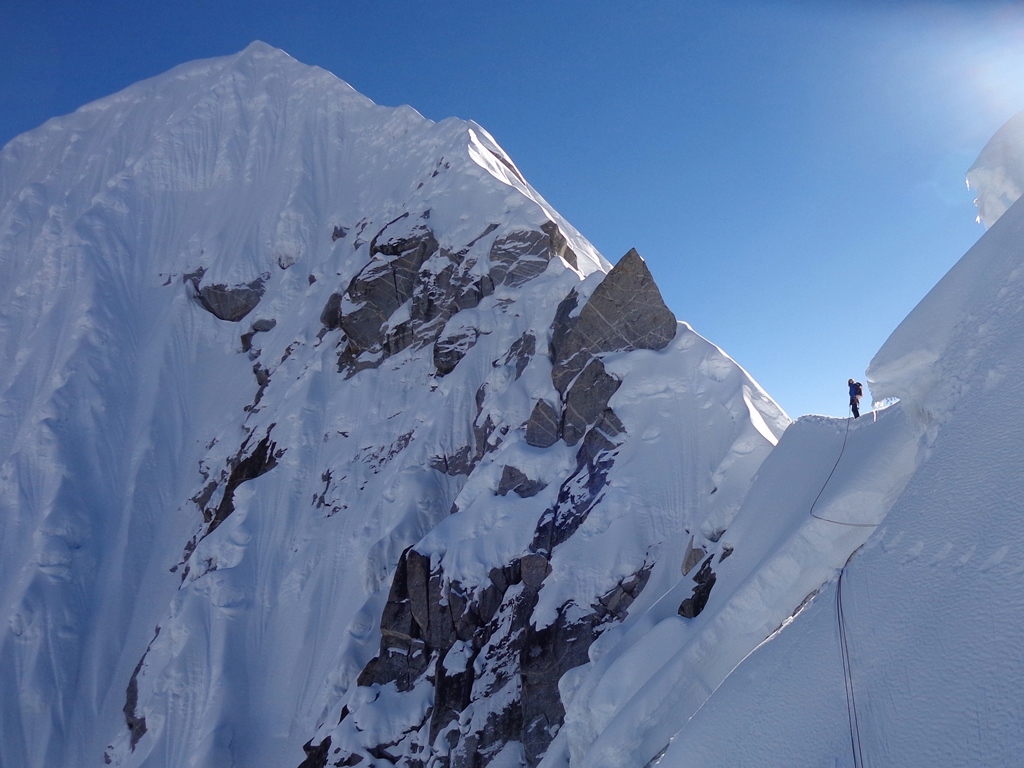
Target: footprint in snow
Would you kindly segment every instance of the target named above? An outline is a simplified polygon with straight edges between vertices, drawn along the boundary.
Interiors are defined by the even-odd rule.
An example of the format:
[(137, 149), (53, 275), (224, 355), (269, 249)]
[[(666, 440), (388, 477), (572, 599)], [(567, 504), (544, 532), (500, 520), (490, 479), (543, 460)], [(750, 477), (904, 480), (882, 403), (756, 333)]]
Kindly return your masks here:
[(884, 551), (888, 552), (896, 548), (902, 540), (905, 532), (901, 531), (895, 534), (891, 540), (888, 541), (882, 540), (881, 545)]
[(1002, 546), (995, 551), (980, 567), (981, 571), (986, 572), (1002, 562), (1009, 550), (1009, 546)]
[(935, 566), (946, 558), (952, 551), (954, 546), (951, 542), (946, 544), (926, 563), (931, 566)]
[(967, 564), (973, 556), (976, 550), (977, 545), (973, 543), (957, 561), (954, 567), (958, 569), (961, 568)]
[(902, 561), (904, 565), (919, 557), (924, 548), (924, 542), (920, 540), (906, 552)]

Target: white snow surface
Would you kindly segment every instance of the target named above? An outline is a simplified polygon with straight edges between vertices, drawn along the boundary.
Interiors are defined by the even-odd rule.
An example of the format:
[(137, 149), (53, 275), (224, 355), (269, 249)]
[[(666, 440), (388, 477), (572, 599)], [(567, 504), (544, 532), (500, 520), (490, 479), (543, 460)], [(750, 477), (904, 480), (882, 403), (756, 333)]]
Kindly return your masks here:
[[(576, 466), (576, 448), (528, 446), (523, 427), (537, 399), (558, 402), (546, 353), (556, 307), (572, 289), (586, 301), (611, 265), (528, 185), (495, 141), (473, 122), (426, 120), (410, 108), (379, 108), (333, 76), (257, 42), (238, 55), (185, 65), (19, 136), (0, 152), (0, 607), (0, 766), (288, 766), (303, 762), (302, 744), (332, 735), (336, 747), (394, 743), (430, 710), (432, 687), (423, 678), (408, 692), (354, 683), (380, 644), (380, 617), (399, 555), (411, 545), (469, 589), (482, 588), (489, 572), (526, 552), (538, 520)], [(867, 372), (873, 394), (901, 402), (855, 421), (811, 416), (792, 423), (738, 364), (683, 322), (668, 348), (610, 354), (603, 363), (622, 383), (609, 403), (626, 428), (601, 499), (574, 535), (555, 548), (531, 623), (542, 628), (566, 608), (583, 612), (624, 578), (650, 567), (649, 580), (621, 623), (611, 625), (590, 648), (589, 661), (558, 681), (566, 716), (541, 766), (853, 766), (834, 602), (840, 569), (864, 765), (1013, 766), (1024, 749), (1022, 447), (1024, 207), (1012, 206), (895, 331)], [(519, 288), (506, 286), (450, 319), (447, 330), (476, 329), (481, 335), (450, 374), (437, 376), (429, 348), (410, 347), (349, 378), (338, 372), (339, 330), (321, 333), (320, 310), (368, 263), (371, 238), (402, 214), (429, 225), (442, 246), (485, 268), (495, 238), (555, 222), (577, 257), (577, 269), (559, 258)], [(269, 436), (278, 450), (276, 467), (234, 489), (234, 512), (186, 557), (185, 546), (206, 528), (197, 498), (239, 455)], [(264, 276), (265, 295), (241, 323), (220, 321), (197, 304), (185, 276), (203, 267), (203, 283), (239, 285)], [(467, 445), (487, 416), (495, 426), (487, 451), (468, 475), (447, 475), (430, 466)], [(717, 577), (705, 610), (692, 619), (676, 612), (706, 559)], [(532, 498), (495, 494), (507, 464), (548, 485)], [(536, 336), (538, 354), (518, 373), (507, 352), (526, 332)], [(512, 739), (489, 764), (501, 768), (527, 764), (523, 745)], [(133, 745), (125, 707), (147, 722)], [(454, 671), (470, 657), (459, 644), (443, 662)], [(239, 335), (272, 318), (277, 324), (253, 335), (246, 354)], [(467, 709), (458, 721), (468, 728), (486, 712)], [(402, 306), (387, 320), (392, 328), (409, 315)], [(271, 378), (258, 387), (254, 363)]]
[[(884, 430), (889, 414), (857, 427), (871, 438), (871, 451), (883, 450), (895, 440), (916, 448), (915, 471), (893, 500), (888, 514), (845, 569), (842, 590), (857, 728), (851, 728), (835, 606), (837, 584), (834, 579), (791, 624), (742, 661), (687, 723), (673, 735), (655, 766), (784, 765), (798, 767), (853, 765), (853, 745), (857, 744), (859, 765), (942, 766), (1007, 766), (1019, 764), (1024, 740), (1024, 659), (1020, 637), (1024, 636), (1024, 476), (1021, 471), (1022, 412), (1019, 404), (1024, 393), (1024, 270), (1024, 207), (1012, 206), (902, 323), (878, 353), (869, 371), (873, 392), (901, 398), (902, 435)], [(858, 493), (865, 479), (861, 471), (846, 472), (846, 457), (827, 489), (841, 499)], [(868, 514), (868, 505), (850, 504), (850, 513)]]

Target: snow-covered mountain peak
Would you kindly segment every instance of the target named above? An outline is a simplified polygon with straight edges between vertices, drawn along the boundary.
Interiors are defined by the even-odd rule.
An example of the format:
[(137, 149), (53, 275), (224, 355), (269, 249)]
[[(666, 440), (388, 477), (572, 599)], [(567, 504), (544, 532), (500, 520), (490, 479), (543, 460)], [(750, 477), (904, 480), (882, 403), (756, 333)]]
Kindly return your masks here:
[[(609, 266), (526, 182), (487, 132), (473, 123), (452, 119), (435, 124), (408, 107), (380, 108), (330, 73), (304, 65), (266, 44), (254, 43), (239, 54), (182, 65), (165, 74), (137, 84), (15, 139), (0, 154), (1, 188), (7, 200), (30, 182), (41, 207), (61, 209), (64, 199), (89, 201), (91, 206), (118, 208), (126, 187), (141, 183), (145, 197), (192, 192), (186, 199), (196, 210), (173, 210), (163, 215), (191, 221), (216, 220), (215, 233), (191, 226), (187, 242), (175, 236), (150, 255), (161, 274), (207, 268), (212, 279), (253, 279), (280, 258), (288, 260), (311, 248), (311, 219), (345, 207), (352, 220), (336, 222), (341, 228), (360, 226), (369, 211), (391, 205), (392, 218), (407, 210), (432, 210), (436, 218), (457, 210), (453, 219), (438, 222), (437, 228), (457, 238), (475, 236), (457, 226), (467, 210), (495, 222), (506, 218), (524, 227), (539, 227), (546, 219), (556, 220), (580, 258), (576, 267), (584, 273)], [(474, 190), (448, 181), (448, 175), (486, 173), (495, 181)], [(272, 180), (283, 198), (238, 203)], [(209, 211), (238, 211), (226, 230)], [(243, 230), (255, 237), (247, 243), (236, 242)], [(199, 259), (197, 253), (218, 252), (217, 259)], [(439, 196), (448, 199), (450, 205), (438, 205)], [(519, 194), (508, 196), (508, 185)]]
[(631, 251), (615, 268), (546, 203), (482, 126), (452, 118), (435, 124), (408, 107), (380, 108), (338, 80), (261, 43), (234, 56), (183, 65), (20, 136), (0, 152), (0, 342), (9, 365), (0, 372), (0, 512), (5, 520), (0, 557), (0, 601), (9, 630), (0, 641), (3, 699), (3, 764), (298, 764), (303, 742), (315, 763), (333, 742), (339, 760), (406, 763), (421, 753), (446, 766), (513, 755), (535, 765), (552, 741), (565, 713), (557, 682), (605, 631), (630, 617), (630, 605), (678, 580), (680, 552), (712, 552), (761, 464), (789, 420), (725, 353), (675, 320), (640, 255)]

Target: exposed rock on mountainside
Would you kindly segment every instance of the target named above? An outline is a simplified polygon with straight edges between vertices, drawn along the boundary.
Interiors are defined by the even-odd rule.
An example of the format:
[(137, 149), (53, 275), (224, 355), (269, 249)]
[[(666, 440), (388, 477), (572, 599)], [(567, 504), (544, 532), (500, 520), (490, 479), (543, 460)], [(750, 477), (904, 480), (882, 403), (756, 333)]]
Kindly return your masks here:
[(546, 400), (538, 400), (534, 406), (526, 426), (525, 440), (532, 446), (543, 448), (548, 448), (560, 439), (561, 431), (561, 419), (557, 410)]
[(514, 492), (522, 498), (528, 498), (534, 496), (546, 487), (545, 483), (539, 481), (531, 480), (525, 473), (513, 466), (507, 464), (503, 469), (498, 491), (498, 495), (506, 495), (510, 492)]
[(575, 297), (569, 299), (559, 313), (552, 331), (553, 382), (560, 393), (564, 393), (572, 381), (587, 365), (592, 358), (606, 353), (639, 349), (659, 350), (665, 348), (675, 336), (677, 324), (674, 314), (667, 308), (645, 263), (635, 249), (631, 249), (605, 277), (575, 317), (571, 313), (575, 305)]
[[(638, 349), (663, 350), (676, 334), (676, 317), (665, 305), (645, 263), (635, 249), (631, 249), (606, 276), (575, 316), (578, 296), (571, 292), (559, 307), (551, 333), (552, 380), (564, 403), (560, 433), (568, 445), (575, 445), (606, 408), (611, 397), (619, 386), (619, 381), (607, 373), (600, 359), (601, 355)], [(543, 410), (535, 414), (542, 424), (545, 417)]]
[[(421, 721), (407, 723), (400, 740), (368, 746), (359, 751), (336, 750), (337, 758), (329, 758), (330, 765), (353, 765), (365, 760), (399, 764), (429, 764), (465, 768), (486, 764), (512, 741), (523, 744), (527, 765), (537, 765), (565, 716), (556, 686), (563, 673), (587, 661), (587, 649), (607, 623), (622, 619), (646, 582), (650, 570), (648, 566), (596, 598), (585, 615), (570, 620), (571, 606), (564, 606), (554, 623), (540, 630), (529, 620), (541, 588), (552, 567), (545, 556), (530, 553), (500, 569), (492, 569), (486, 587), (474, 594), (456, 582), (446, 581), (440, 569), (431, 570), (430, 559), (410, 549), (400, 559), (380, 624), (382, 639), (379, 653), (359, 675), (358, 685), (367, 687), (393, 684), (398, 692), (412, 692), (418, 686), (433, 685), (432, 705)], [(409, 754), (423, 754), (422, 760), (401, 757)], [(343, 711), (341, 725), (350, 713)]]
[(693, 618), (700, 614), (708, 602), (712, 588), (716, 581), (716, 576), (711, 567), (711, 556), (701, 566), (693, 578), (696, 585), (691, 596), (683, 600), (678, 610), (678, 614), (686, 618)]
[[(551, 447), (561, 434), (569, 446), (584, 440), (576, 455), (576, 468), (561, 485), (556, 503), (540, 516), (529, 550), (500, 568), (492, 568), (486, 584), (467, 585), (447, 579), (442, 568), (414, 549), (406, 550), (396, 571), (380, 624), (382, 641), (377, 655), (362, 671), (357, 682), (364, 687), (394, 685), (398, 693), (433, 686), (431, 715), (405, 724), (400, 741), (363, 745), (361, 752), (349, 751), (336, 766), (360, 757), (404, 765), (403, 753), (438, 754), (438, 765), (466, 768), (485, 764), (510, 743), (522, 743), (527, 765), (536, 765), (563, 723), (564, 711), (557, 692), (557, 681), (566, 671), (587, 662), (587, 649), (610, 622), (621, 621), (648, 579), (650, 564), (582, 607), (570, 602), (559, 606), (554, 624), (538, 629), (531, 619), (540, 589), (552, 571), (550, 560), (554, 547), (570, 538), (600, 499), (626, 428), (607, 404), (622, 382), (606, 373), (598, 355), (642, 348), (663, 348), (672, 340), (676, 325), (641, 259), (634, 249), (600, 283), (577, 318), (568, 318), (566, 309), (576, 301), (575, 292), (561, 304), (552, 331), (553, 371), (564, 371), (573, 362), (557, 357), (558, 350), (569, 351), (572, 361), (587, 360), (566, 392), (560, 430), (554, 408), (540, 400), (526, 427), (526, 441), (537, 447)], [(530, 267), (539, 253), (550, 256), (550, 237), (535, 235), (500, 239), (490, 250), (493, 277), (496, 251), (500, 256), (502, 282), (515, 275), (512, 285), (541, 273)], [(513, 490), (521, 499), (534, 497), (547, 486), (511, 465), (503, 466), (497, 494), (503, 497)], [(516, 360), (516, 379), (530, 363), (534, 336), (526, 334), (514, 343), (505, 360)], [(331, 742), (351, 744), (357, 734)], [(438, 468), (451, 474), (450, 463)], [(473, 466), (483, 458), (478, 449)]]
[(419, 347), (434, 343), (434, 364), (441, 375), (450, 373), (481, 334), (478, 328), (455, 327), (446, 334), (446, 322), (461, 311), (475, 308), (498, 287), (517, 288), (546, 271), (550, 259), (558, 257), (575, 267), (577, 258), (554, 222), (544, 222), (538, 230), (515, 230), (494, 239), (487, 258), (488, 272), (480, 274), (475, 257), (466, 258), (475, 244), (499, 227), (490, 223), (480, 236), (456, 252), (441, 248), (427, 222), (431, 216), (429, 210), (415, 218), (405, 212), (372, 237), (369, 262), (349, 284), (344, 293), (332, 295), (319, 318), (326, 330), (341, 329), (345, 334), (343, 350), (339, 358), (339, 368), (353, 374), (367, 367), (374, 367), (411, 345)]
[(221, 284), (199, 285), (206, 269), (201, 269), (184, 277), (192, 284), (195, 294), (195, 299), (203, 308), (219, 319), (230, 322), (238, 322), (248, 315), (258, 304), (264, 293), (264, 284), (270, 275), (266, 274), (244, 285), (232, 286)]

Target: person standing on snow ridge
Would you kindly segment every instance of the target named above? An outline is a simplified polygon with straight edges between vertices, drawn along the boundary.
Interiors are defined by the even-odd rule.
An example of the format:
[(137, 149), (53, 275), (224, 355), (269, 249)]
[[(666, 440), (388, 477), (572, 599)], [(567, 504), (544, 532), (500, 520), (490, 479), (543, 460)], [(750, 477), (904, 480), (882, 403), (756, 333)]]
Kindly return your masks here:
[(854, 418), (859, 418), (859, 402), (860, 398), (863, 394), (862, 384), (852, 379), (848, 379), (850, 400), (850, 405)]

